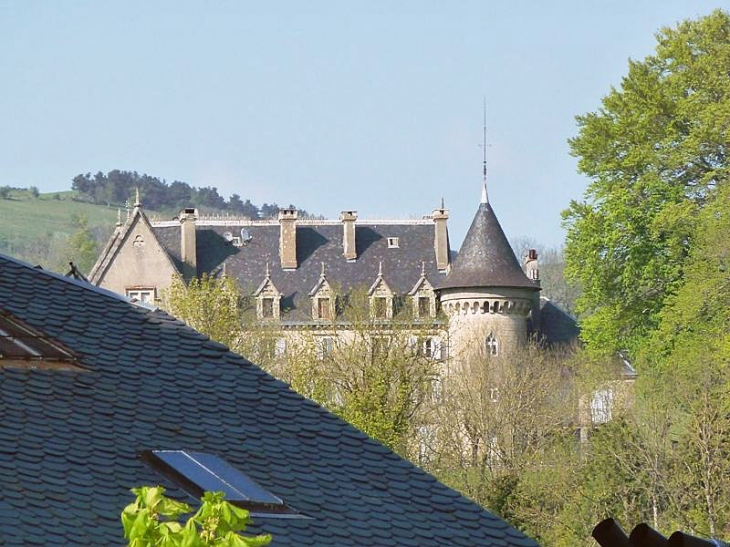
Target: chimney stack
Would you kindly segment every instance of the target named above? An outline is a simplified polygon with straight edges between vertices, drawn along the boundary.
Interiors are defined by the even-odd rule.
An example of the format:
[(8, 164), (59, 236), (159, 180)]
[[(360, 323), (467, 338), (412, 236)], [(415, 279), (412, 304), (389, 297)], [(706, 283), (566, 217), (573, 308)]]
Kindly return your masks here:
[(280, 257), (282, 269), (296, 269), (298, 265), (297, 262), (296, 236), (296, 229), (297, 213), (296, 209), (288, 208), (279, 210), (278, 218), (280, 225)]
[(181, 211), (179, 218), (181, 225), (181, 256), (183, 264), (183, 278), (190, 279), (197, 276), (196, 234), (196, 221), (198, 217), (198, 211), (193, 208), (186, 208)]
[(433, 211), (433, 219), (435, 230), (434, 245), (437, 267), (440, 270), (446, 270), (449, 264), (449, 245), (447, 223), (449, 216), (448, 210), (444, 208), (442, 200), (441, 207)]
[(536, 249), (529, 249), (525, 257), (524, 262), (524, 270), (526, 275), (530, 280), (535, 281), (539, 281), (539, 275), (538, 254)]
[(357, 211), (343, 211), (340, 216), (340, 220), (343, 225), (343, 246), (345, 259), (349, 261), (353, 261), (357, 258), (356, 245), (356, 231), (355, 222), (357, 218)]

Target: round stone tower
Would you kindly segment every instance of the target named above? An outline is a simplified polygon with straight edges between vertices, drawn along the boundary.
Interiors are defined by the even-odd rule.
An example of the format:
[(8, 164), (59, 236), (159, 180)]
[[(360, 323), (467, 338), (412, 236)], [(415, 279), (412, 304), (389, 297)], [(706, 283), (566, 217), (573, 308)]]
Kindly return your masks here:
[(440, 296), (441, 306), (449, 318), (450, 355), (456, 360), (465, 358), (467, 354), (483, 353), (487, 355), (506, 354), (526, 342), (528, 317), (538, 301), (540, 288), (539, 281), (530, 280), (523, 271), (505, 235), (487, 198), (486, 181), (483, 186), (481, 202), (464, 241), (447, 277), (437, 286)]

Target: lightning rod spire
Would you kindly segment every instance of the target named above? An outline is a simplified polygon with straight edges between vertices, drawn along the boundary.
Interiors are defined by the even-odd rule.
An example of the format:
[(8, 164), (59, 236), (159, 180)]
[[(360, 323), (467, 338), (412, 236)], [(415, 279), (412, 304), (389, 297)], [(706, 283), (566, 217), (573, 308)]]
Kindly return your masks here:
[(487, 147), (486, 134), (486, 97), (484, 97), (483, 110), (483, 145), (482, 143), (483, 151), (483, 177), (482, 188), (481, 203), (488, 203), (487, 185), (486, 181), (487, 177), (487, 162), (486, 151)]

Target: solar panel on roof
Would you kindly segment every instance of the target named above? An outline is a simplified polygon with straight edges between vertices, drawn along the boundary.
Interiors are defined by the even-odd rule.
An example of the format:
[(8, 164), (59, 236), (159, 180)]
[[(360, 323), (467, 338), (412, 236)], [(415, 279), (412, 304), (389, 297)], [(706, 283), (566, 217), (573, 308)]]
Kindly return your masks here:
[(255, 482), (220, 458), (211, 454), (181, 450), (169, 451), (162, 450), (151, 452), (156, 457), (204, 491), (219, 491), (225, 493), (225, 499), (229, 501), (279, 506), (284, 506), (283, 501), (267, 491)]

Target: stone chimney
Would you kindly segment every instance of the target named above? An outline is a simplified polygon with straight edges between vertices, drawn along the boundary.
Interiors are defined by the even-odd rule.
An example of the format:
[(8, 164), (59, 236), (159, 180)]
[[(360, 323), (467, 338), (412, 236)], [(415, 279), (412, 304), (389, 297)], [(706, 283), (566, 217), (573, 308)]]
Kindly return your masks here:
[(539, 281), (539, 273), (538, 258), (538, 254), (536, 249), (529, 249), (524, 259), (524, 270), (526, 275), (530, 280), (535, 281)]
[(357, 218), (357, 211), (342, 211), (339, 219), (343, 225), (343, 246), (345, 259), (349, 261), (353, 261), (357, 258), (356, 245), (356, 231), (355, 222)]
[(193, 208), (186, 208), (181, 211), (179, 218), (181, 225), (181, 256), (183, 264), (183, 270), (182, 274), (185, 279), (190, 279), (197, 276), (196, 230), (196, 221), (198, 217), (198, 211)]
[(281, 265), (282, 269), (296, 269), (298, 265), (297, 262), (296, 236), (297, 210), (288, 208), (279, 210), (278, 218), (280, 225), (280, 245), (279, 245)]
[(449, 242), (448, 238), (447, 221), (450, 213), (445, 208), (442, 200), (441, 207), (433, 211), (432, 216), (435, 228), (434, 245), (437, 268), (440, 270), (446, 270), (449, 264)]

